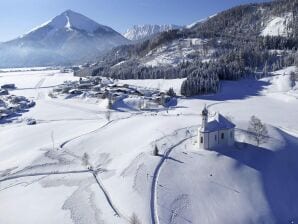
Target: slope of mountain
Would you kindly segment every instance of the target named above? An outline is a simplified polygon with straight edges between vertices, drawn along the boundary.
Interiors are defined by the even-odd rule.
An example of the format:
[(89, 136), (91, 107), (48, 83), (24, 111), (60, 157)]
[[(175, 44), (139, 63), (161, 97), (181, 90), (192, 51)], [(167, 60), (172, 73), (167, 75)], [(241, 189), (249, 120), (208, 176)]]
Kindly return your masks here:
[[(189, 96), (210, 91), (216, 91), (216, 86), (211, 82), (218, 83), (218, 79), (225, 80), (236, 80), (246, 76), (265, 74), (269, 71), (273, 71), (288, 66), (298, 64), (298, 1), (286, 0), (263, 3), (243, 5), (229, 9), (205, 20), (183, 29), (166, 31), (156, 35), (142, 42), (133, 45), (117, 47), (99, 60), (102, 62), (93, 67), (78, 72), (77, 75), (107, 75), (121, 79), (132, 79), (187, 78), (183, 93)], [(204, 83), (211, 84), (204, 87)], [(121, 63), (121, 66), (113, 66)]]
[(293, 23), (293, 13), (289, 12), (291, 13), (286, 13), (285, 15), (279, 16), (274, 16), (269, 19), (269, 21), (266, 21), (266, 25), (262, 32), (261, 33), (262, 36), (281, 36), (286, 37), (291, 35), (293, 31), (293, 26), (292, 28), (291, 23)]
[(174, 29), (178, 29), (182, 28), (181, 26), (173, 25), (150, 25), (146, 24), (148, 25), (136, 25), (126, 31), (127, 32), (123, 34), (123, 36), (130, 40), (134, 41), (145, 40), (143, 39), (149, 38), (156, 34), (166, 31), (172, 30)]
[(213, 17), (217, 15), (218, 14), (213, 14), (215, 15), (209, 16), (209, 17), (198, 20), (190, 24), (185, 26), (186, 28), (190, 29), (199, 24), (200, 23), (202, 23)]
[(94, 21), (78, 13), (68, 10), (58, 16), (25, 34), (16, 39), (3, 43), (0, 47), (0, 55), (2, 59), (0, 63), (0, 66), (32, 66), (51, 65), (78, 62), (91, 59), (108, 50), (116, 46), (128, 43), (129, 41), (111, 28), (97, 23)]

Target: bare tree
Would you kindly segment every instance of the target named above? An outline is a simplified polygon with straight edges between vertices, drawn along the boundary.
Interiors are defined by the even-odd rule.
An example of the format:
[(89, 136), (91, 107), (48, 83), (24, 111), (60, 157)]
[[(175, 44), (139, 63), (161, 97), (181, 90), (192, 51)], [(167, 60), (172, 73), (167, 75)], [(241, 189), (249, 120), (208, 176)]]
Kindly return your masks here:
[(133, 213), (132, 217), (130, 219), (130, 224), (141, 224), (141, 222), (135, 213)]
[(83, 154), (82, 161), (82, 165), (88, 167), (90, 165), (89, 162), (89, 156), (86, 152)]
[(111, 117), (111, 112), (112, 111), (108, 110), (105, 112), (105, 116), (108, 121), (110, 121)]
[(112, 109), (113, 105), (112, 95), (109, 93), (108, 94), (108, 108), (106, 109)]
[(296, 84), (296, 80), (298, 80), (298, 74), (295, 74), (295, 72), (291, 72), (290, 75), (290, 80), (292, 89)]
[(253, 115), (250, 120), (248, 128), (248, 130), (251, 134), (250, 136), (257, 144), (258, 147), (261, 144), (266, 142), (268, 138), (268, 133), (266, 125), (263, 123), (262, 122), (260, 119)]
[(159, 150), (156, 144), (153, 152), (154, 157), (155, 156), (158, 156), (159, 154)]

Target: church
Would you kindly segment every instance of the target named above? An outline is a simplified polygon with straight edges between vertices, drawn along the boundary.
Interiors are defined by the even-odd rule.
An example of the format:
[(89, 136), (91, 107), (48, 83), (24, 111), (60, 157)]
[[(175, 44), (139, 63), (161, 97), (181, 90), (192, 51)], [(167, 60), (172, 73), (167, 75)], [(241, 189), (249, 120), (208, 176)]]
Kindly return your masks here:
[(205, 106), (202, 112), (202, 124), (200, 128), (199, 126), (198, 133), (198, 138), (199, 148), (204, 149), (213, 149), (219, 146), (230, 146), (234, 145), (235, 140), (234, 139), (235, 129), (235, 125), (230, 121), (222, 115), (219, 113), (211, 114), (210, 115), (208, 110)]

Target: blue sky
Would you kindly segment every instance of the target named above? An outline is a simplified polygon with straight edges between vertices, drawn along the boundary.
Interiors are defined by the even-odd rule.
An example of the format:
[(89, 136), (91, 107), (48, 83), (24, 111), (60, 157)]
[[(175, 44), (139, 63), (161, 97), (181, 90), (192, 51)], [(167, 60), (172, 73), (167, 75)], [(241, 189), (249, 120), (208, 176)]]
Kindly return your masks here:
[(0, 19), (0, 41), (6, 41), (14, 38), (49, 20), (67, 9), (71, 9), (84, 15), (100, 23), (111, 27), (119, 32), (123, 32), (128, 28), (135, 24), (174, 24), (181, 25), (190, 24), (195, 21), (237, 5), (255, 2), (262, 2), (265, 0), (0, 0), (0, 6), (1, 10)]

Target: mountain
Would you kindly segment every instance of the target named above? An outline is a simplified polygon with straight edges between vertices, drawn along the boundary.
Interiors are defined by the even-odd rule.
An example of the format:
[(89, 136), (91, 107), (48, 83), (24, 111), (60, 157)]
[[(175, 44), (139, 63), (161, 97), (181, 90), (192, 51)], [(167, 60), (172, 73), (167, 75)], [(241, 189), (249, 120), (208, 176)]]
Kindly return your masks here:
[(146, 24), (148, 25), (135, 25), (131, 28), (126, 31), (123, 35), (125, 37), (130, 40), (135, 41), (143, 40), (151, 37), (156, 34), (166, 31), (172, 30), (175, 29), (179, 29), (183, 27), (176, 25), (150, 25)]
[(67, 10), (49, 21), (35, 28), (29, 32), (13, 40), (0, 44), (0, 58), (1, 56), (0, 66), (3, 67), (36, 66), (41, 66), (74, 63), (89, 60), (108, 50), (120, 45), (130, 43), (127, 39), (111, 28), (97, 23), (94, 21), (80, 14), (70, 10)]
[(183, 90), (188, 96), (210, 91), (215, 88), (203, 86), (218, 80), (236, 80), (247, 76), (259, 77), (268, 72), (277, 70), (287, 66), (298, 65), (298, 0), (278, 0), (264, 3), (241, 5), (219, 13), (182, 29), (165, 31), (155, 35), (150, 38), (136, 44), (118, 47), (109, 52), (100, 59), (98, 64), (90, 68), (79, 71), (77, 75), (107, 75), (120, 79), (145, 79), (176, 78), (187, 78)]

